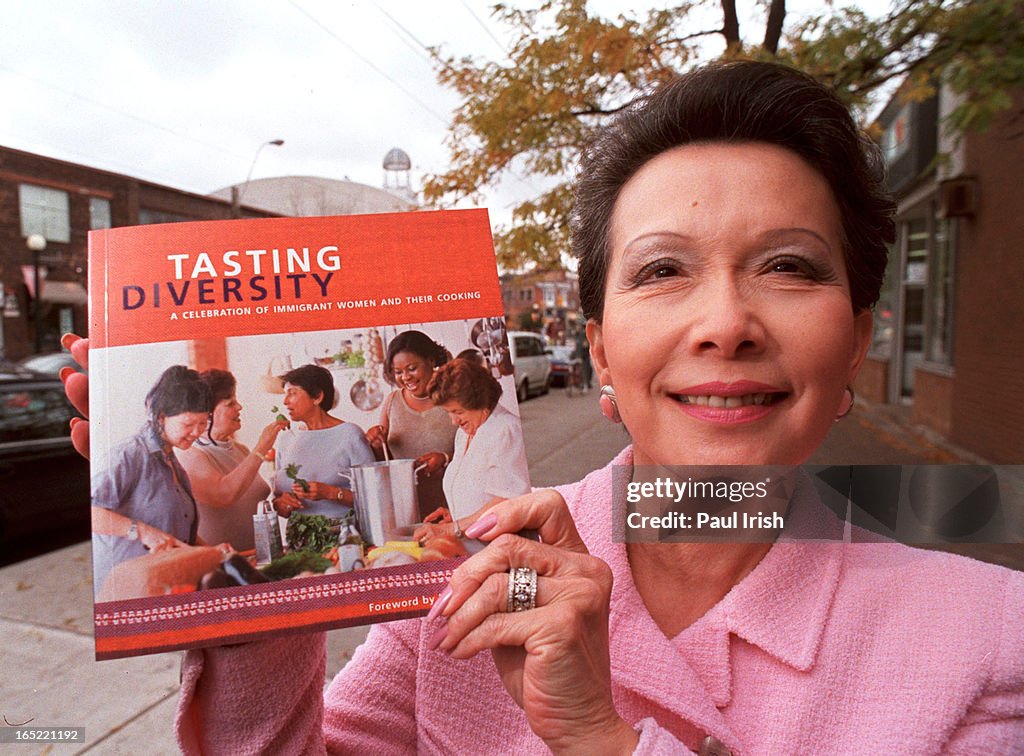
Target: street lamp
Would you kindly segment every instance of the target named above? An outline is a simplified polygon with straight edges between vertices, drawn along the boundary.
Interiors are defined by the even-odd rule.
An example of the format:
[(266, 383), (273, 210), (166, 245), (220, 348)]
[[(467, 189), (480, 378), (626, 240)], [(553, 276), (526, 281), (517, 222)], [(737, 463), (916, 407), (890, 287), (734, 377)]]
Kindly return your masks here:
[(245, 181), (239, 193), (238, 204), (241, 205), (242, 200), (251, 179), (252, 174), (257, 161), (263, 149), (267, 146), (281, 146), (285, 143), (283, 139), (274, 139), (261, 144), (257, 150), (251, 164)]
[(32, 253), (33, 265), (34, 288), (32, 316), (35, 332), (35, 352), (39, 353), (41, 349), (42, 329), (40, 321), (41, 313), (40, 261), (40, 253), (46, 249), (47, 243), (46, 238), (41, 234), (35, 233), (28, 236), (25, 244)]

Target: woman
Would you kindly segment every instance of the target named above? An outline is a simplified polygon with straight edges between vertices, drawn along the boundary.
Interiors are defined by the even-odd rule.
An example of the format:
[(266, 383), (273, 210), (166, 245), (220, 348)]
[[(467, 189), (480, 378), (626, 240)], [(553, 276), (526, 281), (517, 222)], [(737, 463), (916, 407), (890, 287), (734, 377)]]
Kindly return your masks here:
[(279, 433), (288, 425), (281, 421), (272, 422), (263, 429), (252, 450), (235, 440), (234, 436), (241, 428), (241, 406), (236, 397), (236, 379), (229, 371), (210, 369), (200, 373), (200, 378), (209, 388), (213, 404), (213, 410), (207, 435), (198, 438), (191, 448), (178, 454), (178, 458), (189, 477), (199, 510), (199, 538), (208, 543), (229, 543), (237, 552), (254, 548), (254, 533), (252, 515), (256, 513), (259, 502), (267, 498), (271, 489), (258, 474), (261, 463), (265, 461)]
[(292, 421), (303, 423), (305, 428), (285, 434), (278, 439), (276, 452), (275, 507), (280, 515), (288, 517), (297, 509), (306, 514), (317, 514), (339, 518), (350, 512), (354, 504), (354, 496), (348, 479), (344, 477), (352, 465), (372, 463), (375, 458), (360, 428), (328, 414), (335, 402), (335, 388), (329, 370), (315, 365), (304, 365), (290, 371), (283, 376), (285, 392), (283, 403)]
[[(805, 75), (768, 63), (738, 62), (698, 68), (629, 107), (586, 149), (578, 182), (573, 238), (594, 363), (607, 416), (624, 421), (635, 441), (611, 465), (574, 484), (497, 504), (466, 531), (491, 543), (457, 570), (426, 621), (377, 625), (319, 705), (324, 646), (322, 635), (300, 647), (294, 637), (243, 648), (190, 653), (186, 660), (178, 728), (186, 752), (229, 750), (244, 736), (247, 746), (302, 750), (475, 752), (802, 753), (1018, 753), (1024, 734), (1024, 639), (1024, 576), (1002, 568), (889, 543), (847, 543), (843, 527), (801, 481), (793, 491), (786, 529), (775, 544), (629, 544), (613, 541), (609, 507), (617, 484), (628, 482), (642, 464), (803, 462), (851, 401), (848, 385), (862, 360), (892, 232), (892, 206), (881, 191), (876, 149), (862, 138), (834, 94)], [(284, 673), (304, 682), (256, 713), (231, 684)], [(509, 613), (509, 568), (537, 570), (536, 593), (521, 613)], [(789, 529), (831, 533), (825, 542), (794, 541)], [(541, 544), (511, 535), (526, 527), (539, 529)]]
[(444, 489), (452, 521), (421, 526), (413, 535), (416, 539), (424, 542), (441, 535), (461, 535), (477, 518), (481, 511), (505, 499), (522, 494), (529, 490), (529, 480), (521, 430), (518, 420), (498, 403), (502, 393), (501, 386), (485, 368), (476, 363), (457, 358), (437, 370), (429, 386), (429, 394), (434, 403), (448, 414), (452, 425), (457, 427), (454, 444), (454, 456), (444, 475)]
[(111, 569), (124, 560), (181, 546), (202, 543), (198, 536), (199, 515), (188, 476), (175, 456), (174, 450), (187, 450), (205, 433), (209, 424), (212, 402), (209, 389), (196, 371), (177, 365), (165, 370), (145, 398), (147, 422), (137, 433), (114, 449), (109, 466), (94, 479), (92, 487), (92, 516), (94, 584), (98, 593)]
[(450, 360), (449, 351), (421, 331), (412, 330), (401, 333), (390, 341), (384, 363), (384, 378), (396, 388), (386, 399), (382, 408), (379, 424), (367, 430), (367, 440), (380, 459), (384, 458), (384, 444), (392, 459), (415, 459), (417, 466), (426, 466), (418, 478), (417, 492), (421, 519), (445, 504), (440, 474), (452, 458), (455, 430), (444, 411), (435, 405), (427, 390), (435, 370)]

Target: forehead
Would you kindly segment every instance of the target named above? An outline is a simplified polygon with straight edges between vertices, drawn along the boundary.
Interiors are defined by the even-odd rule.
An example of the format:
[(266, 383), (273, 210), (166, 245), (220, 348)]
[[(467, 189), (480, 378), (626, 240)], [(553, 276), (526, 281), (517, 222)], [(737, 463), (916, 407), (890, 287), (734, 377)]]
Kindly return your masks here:
[(670, 233), (723, 244), (743, 241), (777, 229), (806, 228), (833, 242), (833, 249), (840, 249), (841, 218), (831, 190), (825, 178), (794, 152), (778, 146), (761, 143), (697, 143), (674, 148), (658, 155), (643, 165), (622, 187), (613, 209), (609, 231), (610, 248), (615, 254), (633, 239), (646, 234)]
[(208, 421), (209, 413), (185, 412), (167, 418), (171, 421), (184, 424), (204, 423)]
[(401, 351), (396, 353), (393, 359), (393, 365), (411, 365), (415, 363), (420, 363), (424, 360), (420, 356), (412, 352), (406, 351)]

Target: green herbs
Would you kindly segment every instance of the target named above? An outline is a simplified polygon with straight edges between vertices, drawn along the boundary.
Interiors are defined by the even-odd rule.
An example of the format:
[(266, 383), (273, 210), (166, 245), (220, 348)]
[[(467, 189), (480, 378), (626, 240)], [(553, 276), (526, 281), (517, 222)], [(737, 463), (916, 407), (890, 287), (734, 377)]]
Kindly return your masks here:
[(363, 351), (355, 351), (351, 352), (340, 352), (333, 355), (333, 360), (341, 366), (351, 368), (360, 368), (365, 366), (366, 360)]
[(290, 550), (304, 550), (317, 553), (322, 553), (339, 544), (339, 537), (341, 530), (341, 520), (337, 518), (332, 518), (322, 515), (311, 515), (294, 512), (288, 519), (286, 535)]
[[(274, 560), (260, 570), (265, 577), (271, 580), (279, 580), (291, 578), (303, 572), (322, 573), (334, 564), (328, 559), (311, 551), (300, 550), (291, 552)], [(291, 530), (291, 519), (288, 526)]]
[(304, 492), (310, 492), (310, 487), (308, 481), (298, 476), (298, 473), (302, 466), (291, 462), (285, 469), (286, 476), (296, 484), (300, 486)]
[(283, 422), (287, 424), (288, 420), (277, 405), (271, 406), (271, 412), (277, 414), (275, 419), (279, 422)]

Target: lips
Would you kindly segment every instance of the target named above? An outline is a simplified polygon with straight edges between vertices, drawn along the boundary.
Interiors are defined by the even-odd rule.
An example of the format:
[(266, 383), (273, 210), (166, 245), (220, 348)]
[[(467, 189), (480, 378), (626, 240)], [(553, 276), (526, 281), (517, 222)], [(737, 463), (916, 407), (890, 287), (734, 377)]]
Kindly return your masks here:
[(770, 414), (771, 407), (789, 396), (789, 392), (777, 386), (745, 380), (731, 383), (712, 382), (686, 387), (670, 394), (671, 398), (678, 402), (682, 408), (690, 414), (701, 419), (732, 423), (755, 420)]

